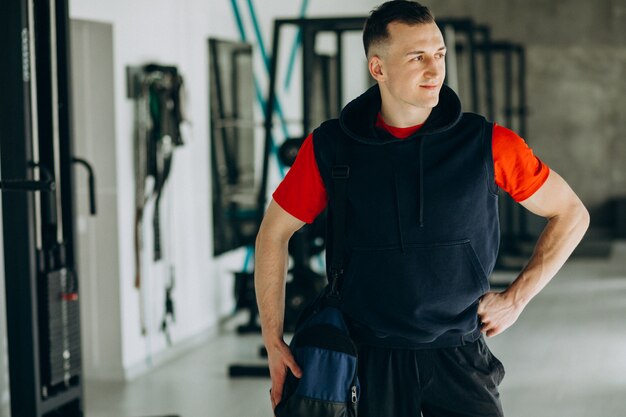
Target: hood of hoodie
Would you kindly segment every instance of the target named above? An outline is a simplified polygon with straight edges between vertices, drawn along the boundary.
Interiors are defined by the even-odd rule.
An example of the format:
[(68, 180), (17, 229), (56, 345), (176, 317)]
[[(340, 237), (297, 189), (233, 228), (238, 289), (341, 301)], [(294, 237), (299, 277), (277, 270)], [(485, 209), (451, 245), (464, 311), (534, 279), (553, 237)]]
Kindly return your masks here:
[[(450, 87), (443, 85), (440, 91), (438, 104), (434, 108), (422, 127), (415, 133), (407, 138), (401, 139), (395, 138), (387, 132), (375, 126), (376, 118), (381, 108), (381, 96), (379, 86), (375, 85), (345, 106), (341, 113), (339, 120), (341, 128), (347, 135), (360, 142), (373, 145), (382, 145), (400, 141), (407, 141), (417, 138), (444, 132), (458, 123), (462, 116), (460, 99)], [(425, 205), (424, 182), (424, 140), (420, 140), (418, 157), (419, 163), (419, 176), (415, 179), (417, 192), (419, 196), (419, 210), (417, 214), (419, 221), (420, 227), (424, 227), (424, 209)], [(401, 198), (398, 188), (398, 174), (392, 161), (391, 165), (394, 181), (393, 185), (400, 246), (403, 253), (405, 249), (403, 231), (403, 217), (408, 214), (402, 212), (399, 202)]]
[(360, 142), (375, 145), (381, 145), (392, 142), (410, 140), (418, 136), (425, 136), (443, 132), (453, 127), (460, 119), (462, 115), (460, 101), (457, 95), (450, 87), (443, 85), (440, 91), (438, 104), (432, 110), (423, 127), (410, 137), (403, 139), (396, 138), (375, 126), (376, 118), (381, 108), (381, 96), (379, 86), (375, 85), (346, 105), (342, 111), (339, 120), (341, 128), (351, 137)]

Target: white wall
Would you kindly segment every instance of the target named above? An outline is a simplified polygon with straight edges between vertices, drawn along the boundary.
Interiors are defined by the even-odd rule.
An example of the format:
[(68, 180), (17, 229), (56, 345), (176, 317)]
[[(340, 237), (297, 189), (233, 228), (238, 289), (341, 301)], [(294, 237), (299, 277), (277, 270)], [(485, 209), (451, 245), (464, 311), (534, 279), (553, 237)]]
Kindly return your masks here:
[[(119, 271), (111, 271), (111, 279), (119, 279), (122, 359), (126, 377), (131, 377), (151, 366), (153, 359), (167, 356), (168, 349), (164, 337), (158, 328), (163, 312), (163, 288), (169, 270), (163, 263), (155, 264), (146, 257), (143, 268), (150, 308), (148, 337), (140, 336), (138, 294), (133, 285), (134, 274), (133, 239), (134, 185), (132, 152), (133, 134), (133, 102), (126, 98), (125, 66), (153, 62), (177, 65), (187, 85), (187, 115), (190, 120), (184, 146), (176, 150), (173, 169), (162, 204), (163, 216), (172, 219), (162, 223), (163, 233), (171, 236), (170, 256), (174, 263), (177, 279), (174, 295), (177, 321), (171, 331), (175, 345), (182, 345), (216, 328), (219, 318), (230, 313), (234, 306), (232, 295), (232, 272), (242, 268), (245, 251), (239, 250), (217, 258), (213, 258), (210, 200), (208, 129), (208, 72), (207, 40), (210, 36), (236, 40), (240, 39), (230, 0), (186, 1), (145, 0), (96, 2), (92, 0), (70, 0), (70, 15), (72, 19), (103, 21), (113, 25), (113, 40), (116, 163), (118, 199), (117, 210), (119, 241), (118, 249)], [(273, 18), (298, 16), (302, 2), (274, 0), (254, 3), (266, 45), (269, 50)], [(316, 0), (309, 5), (308, 16), (326, 14), (366, 15), (374, 2)], [(238, 0), (249, 40), (257, 44), (246, 1)], [(265, 91), (266, 87), (265, 70), (257, 47), (256, 54), (256, 75)], [(300, 100), (298, 88), (283, 97), (296, 110)], [(274, 189), (280, 179), (277, 168), (272, 166), (269, 191)], [(359, 44), (346, 53), (355, 59), (363, 59)], [(151, 248), (151, 232), (147, 229), (145, 247)], [(301, 69), (297, 66), (293, 85), (297, 86)], [(288, 38), (282, 52), (287, 53), (293, 41)], [(357, 94), (349, 91), (347, 96)]]
[[(209, 24), (208, 2), (125, 1), (98, 2), (82, 1), (70, 1), (70, 18), (108, 22), (113, 25), (114, 49), (115, 145), (117, 149), (118, 210), (119, 244), (117, 248), (119, 260), (119, 271), (112, 271), (110, 279), (119, 279), (121, 299), (121, 327), (122, 365), (129, 377), (150, 365), (151, 358), (166, 347), (165, 338), (158, 330), (163, 308), (163, 283), (168, 269), (166, 265), (143, 262), (144, 280), (150, 303), (148, 321), (151, 325), (147, 338), (140, 335), (138, 294), (133, 285), (134, 277), (133, 215), (134, 211), (133, 144), (133, 102), (126, 98), (125, 66), (153, 62), (177, 65), (186, 81), (188, 98), (187, 115), (191, 122), (184, 147), (176, 150), (172, 175), (163, 200), (163, 217), (172, 216), (171, 226), (166, 220), (162, 225), (166, 236), (171, 231), (171, 255), (177, 274), (177, 284), (174, 294), (178, 319), (171, 333), (176, 344), (215, 326), (219, 317), (232, 309), (232, 302), (222, 289), (224, 278), (219, 272), (222, 261), (212, 259), (209, 201), (210, 189), (208, 173), (207, 78), (206, 42)], [(152, 247), (149, 232), (144, 246)], [(231, 259), (235, 270), (238, 264)]]

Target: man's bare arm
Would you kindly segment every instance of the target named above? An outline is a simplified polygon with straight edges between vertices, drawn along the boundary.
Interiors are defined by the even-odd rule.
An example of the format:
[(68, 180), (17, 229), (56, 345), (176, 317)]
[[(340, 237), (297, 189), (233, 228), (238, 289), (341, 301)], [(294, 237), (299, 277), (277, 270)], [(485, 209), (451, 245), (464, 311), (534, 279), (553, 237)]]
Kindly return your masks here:
[(482, 298), (478, 312), (483, 324), (482, 331), (489, 336), (494, 336), (504, 331), (514, 323), (530, 300), (540, 292), (556, 274), (571, 254), (586, 232), (590, 221), (588, 212), (578, 197), (564, 180), (555, 171), (550, 171), (549, 177), (543, 186), (530, 197), (519, 203), (532, 212), (549, 220), (538, 240), (530, 260), (513, 283), (502, 293), (489, 292)]
[(292, 235), (302, 227), (305, 223), (294, 217), (279, 206), (273, 199), (266, 212), (256, 238), (255, 253), (255, 288), (263, 332), (263, 337), (266, 344), (271, 344), (283, 339), (283, 322), (285, 298), (285, 282), (288, 266), (288, 243)]
[(283, 340), (283, 333), (285, 298), (285, 283), (288, 266), (288, 243), (291, 236), (305, 224), (281, 208), (273, 199), (265, 214), (256, 239), (255, 250), (255, 288), (264, 342), (267, 350), (272, 386), (271, 402), (274, 409), (281, 398), (287, 367), (299, 378), (301, 372)]

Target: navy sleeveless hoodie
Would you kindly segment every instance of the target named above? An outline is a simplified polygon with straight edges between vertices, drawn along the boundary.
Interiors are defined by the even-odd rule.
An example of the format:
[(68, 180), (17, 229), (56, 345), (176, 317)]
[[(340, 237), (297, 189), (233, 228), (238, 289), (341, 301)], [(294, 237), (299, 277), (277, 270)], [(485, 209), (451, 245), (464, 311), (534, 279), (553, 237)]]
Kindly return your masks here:
[[(313, 142), (316, 161), (329, 198), (333, 198), (332, 166), (338, 141), (345, 141), (349, 155), (350, 172), (347, 187), (346, 244), (341, 307), (354, 327), (359, 342), (381, 346), (418, 348), (459, 346), (476, 340), (480, 335), (477, 313), (478, 300), (489, 288), (488, 277), (494, 268), (499, 242), (497, 188), (494, 179), (491, 145), (492, 125), (479, 115), (461, 112), (460, 102), (453, 90), (443, 85), (438, 103), (421, 129), (407, 139), (398, 139), (374, 125), (381, 106), (380, 90), (376, 85), (348, 104), (342, 111), (339, 119), (328, 120), (313, 132)], [(332, 219), (332, 206), (328, 204), (328, 218)], [(327, 267), (331, 264), (327, 246)]]

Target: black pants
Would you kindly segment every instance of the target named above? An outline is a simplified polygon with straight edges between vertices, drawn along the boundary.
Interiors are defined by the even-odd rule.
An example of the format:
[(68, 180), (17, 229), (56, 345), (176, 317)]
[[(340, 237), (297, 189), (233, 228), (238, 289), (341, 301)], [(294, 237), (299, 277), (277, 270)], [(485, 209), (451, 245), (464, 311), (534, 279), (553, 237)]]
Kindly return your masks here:
[(381, 348), (363, 345), (359, 349), (359, 377), (361, 385), (361, 392), (359, 404), (359, 417), (449, 417), (502, 417), (503, 413), (497, 387), (504, 378), (504, 365), (491, 353), (482, 336), (475, 342), (458, 347), (410, 350)]

